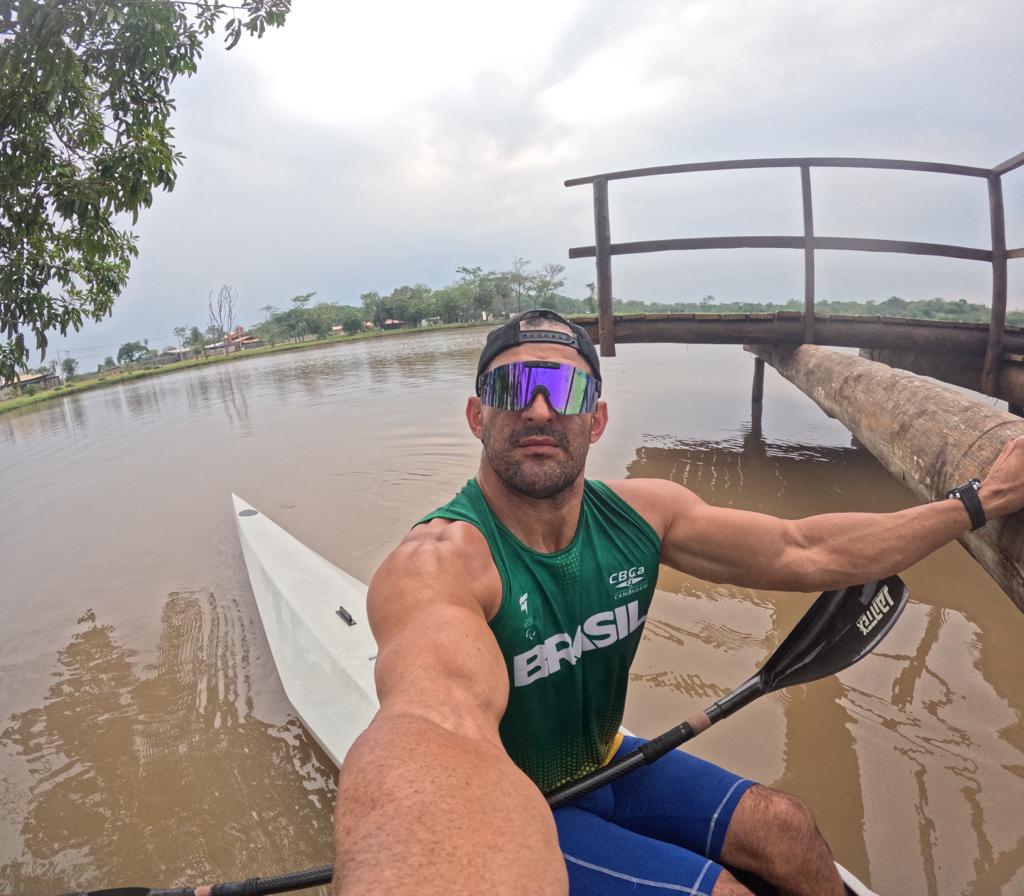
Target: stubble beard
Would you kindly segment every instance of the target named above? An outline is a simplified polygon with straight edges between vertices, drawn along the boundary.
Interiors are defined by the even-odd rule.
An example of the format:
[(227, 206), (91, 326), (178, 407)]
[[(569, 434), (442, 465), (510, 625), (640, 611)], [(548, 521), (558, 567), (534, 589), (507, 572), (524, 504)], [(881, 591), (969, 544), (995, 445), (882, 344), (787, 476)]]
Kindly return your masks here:
[[(587, 441), (572, 439), (564, 432), (551, 427), (521, 427), (502, 437), (492, 431), (485, 431), (482, 440), (484, 453), (490, 466), (499, 479), (510, 489), (531, 499), (542, 500), (554, 498), (563, 493), (575, 483), (583, 471), (589, 447)], [(544, 437), (553, 439), (564, 453), (564, 457), (530, 457), (517, 453), (517, 447), (525, 438)]]

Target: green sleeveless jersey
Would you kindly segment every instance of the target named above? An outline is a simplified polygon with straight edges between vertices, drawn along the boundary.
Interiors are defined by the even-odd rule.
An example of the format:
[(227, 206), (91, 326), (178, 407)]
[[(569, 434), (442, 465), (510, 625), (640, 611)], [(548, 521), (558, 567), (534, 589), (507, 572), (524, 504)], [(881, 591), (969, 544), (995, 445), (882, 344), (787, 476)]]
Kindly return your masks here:
[(622, 719), (630, 667), (655, 588), (661, 542), (649, 523), (601, 481), (585, 481), (581, 516), (573, 540), (565, 549), (546, 555), (523, 545), (492, 513), (476, 481), (471, 479), (453, 500), (419, 522), (440, 518), (470, 522), (484, 535), (502, 581), (501, 607), (489, 624), (505, 657), (510, 687), (509, 703), (498, 730), (509, 756), (544, 792), (599, 767), (607, 759)]

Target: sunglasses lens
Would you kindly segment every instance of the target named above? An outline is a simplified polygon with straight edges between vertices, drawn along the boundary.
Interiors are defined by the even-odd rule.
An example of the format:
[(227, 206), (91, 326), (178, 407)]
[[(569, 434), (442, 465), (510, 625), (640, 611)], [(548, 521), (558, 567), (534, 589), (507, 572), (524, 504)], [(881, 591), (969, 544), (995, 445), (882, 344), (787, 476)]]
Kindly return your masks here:
[(538, 391), (544, 393), (554, 411), (563, 414), (591, 413), (596, 408), (598, 392), (596, 379), (584, 371), (568, 364), (528, 361), (504, 365), (485, 372), (480, 379), (480, 397), (485, 405), (504, 410), (520, 411), (530, 405)]

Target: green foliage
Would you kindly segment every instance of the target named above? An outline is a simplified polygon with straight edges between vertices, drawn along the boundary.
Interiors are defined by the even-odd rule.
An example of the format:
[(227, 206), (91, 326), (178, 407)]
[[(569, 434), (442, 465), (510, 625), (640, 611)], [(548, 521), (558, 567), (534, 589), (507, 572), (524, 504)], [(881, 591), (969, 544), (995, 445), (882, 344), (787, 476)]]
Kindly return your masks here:
[(119, 364), (132, 363), (142, 358), (148, 353), (148, 348), (142, 343), (137, 341), (133, 341), (121, 345), (117, 354), (117, 360)]
[[(883, 301), (819, 300), (815, 302), (816, 314), (857, 315), (988, 323), (991, 311), (988, 305), (970, 303), (963, 299), (954, 301), (937, 298), (925, 300), (907, 300), (893, 296)], [(781, 304), (751, 301), (719, 302), (709, 295), (696, 302), (655, 303), (636, 300), (613, 299), (613, 312), (618, 313), (742, 313), (787, 311), (803, 312), (804, 300), (793, 299)], [(1024, 311), (1007, 312), (1006, 323), (1016, 326), (1024, 326)], [(580, 302), (569, 300), (579, 307), (578, 313), (597, 313), (586, 310), (587, 299)]]
[(281, 312), (269, 305), (259, 309), (268, 318), (251, 329), (252, 333), (271, 346), (283, 341), (298, 341), (310, 336), (324, 338), (333, 335), (335, 326), (340, 326), (347, 335), (354, 335), (363, 329), (363, 316), (358, 309), (352, 306), (328, 302), (306, 307), (313, 294), (311, 293), (292, 298), (293, 307)]
[(169, 119), (175, 105), (169, 94), (175, 79), (195, 73), (205, 38), (214, 32), (229, 8), (236, 14), (224, 24), (227, 44), (234, 47), (244, 31), (257, 37), (284, 22), (291, 0), (239, 0), (234, 8), (207, 0), (1, 0), (0, 5), (0, 335), (0, 382), (27, 368), (27, 333), (44, 355), (49, 332), (79, 330), (85, 320), (105, 317), (126, 283), (131, 261), (137, 253), (135, 235), (118, 225), (124, 215), (136, 222), (141, 209), (151, 206), (155, 190), (172, 190), (183, 156), (175, 150)]
[(79, 363), (75, 358), (68, 356), (63, 359), (61, 363), (61, 369), (67, 382), (71, 382), (76, 375)]
[(189, 328), (186, 326), (176, 326), (173, 330), (177, 340), (179, 349), (188, 346)]
[(350, 336), (361, 332), (363, 328), (363, 324), (362, 315), (354, 308), (350, 306), (343, 306), (341, 316), (341, 325), (345, 334)]
[[(184, 335), (178, 336), (181, 340), (183, 348), (188, 348), (196, 355), (202, 353), (205, 358), (206, 356), (205, 346), (208, 341), (206, 337), (198, 327), (193, 325), (190, 328), (186, 327), (179, 328), (185, 331)], [(178, 328), (176, 328), (174, 333), (178, 334)]]

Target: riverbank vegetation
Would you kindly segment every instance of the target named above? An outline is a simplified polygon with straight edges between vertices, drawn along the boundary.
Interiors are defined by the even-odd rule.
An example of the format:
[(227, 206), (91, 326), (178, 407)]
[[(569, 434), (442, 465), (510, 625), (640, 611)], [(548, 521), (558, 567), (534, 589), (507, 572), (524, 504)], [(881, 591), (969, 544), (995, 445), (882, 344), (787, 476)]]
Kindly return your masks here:
[[(485, 271), (479, 267), (457, 267), (458, 280), (436, 291), (424, 284), (400, 286), (385, 296), (373, 291), (360, 296), (360, 307), (331, 303), (309, 304), (315, 293), (296, 296), (286, 311), (268, 305), (261, 309), (265, 320), (251, 329), (254, 335), (271, 344), (312, 334), (323, 337), (340, 328), (350, 335), (368, 327), (383, 329), (393, 326), (425, 326), (506, 318), (526, 308), (544, 307), (568, 315), (589, 315), (597, 312), (594, 284), (587, 284), (588, 294), (581, 299), (563, 295), (565, 266), (550, 263), (531, 270), (529, 260), (516, 258), (510, 271)], [(990, 307), (962, 300), (952, 301), (943, 299), (909, 300), (894, 296), (881, 301), (817, 300), (815, 307), (818, 314), (864, 315), (984, 323), (989, 320)], [(804, 311), (803, 299), (779, 303), (748, 301), (721, 302), (708, 294), (699, 300), (669, 303), (613, 298), (614, 313), (734, 313)], [(1006, 322), (1012, 326), (1024, 326), (1024, 311), (1010, 311)]]
[[(276, 353), (324, 347), (357, 340), (426, 332), (426, 328), (405, 328), (400, 327), (385, 331), (367, 331), (352, 335), (334, 335), (323, 338), (309, 336), (293, 341), (244, 349), (228, 353), (212, 353), (183, 360), (162, 363), (152, 360), (117, 368), (109, 368), (77, 377), (72, 383), (67, 381), (53, 388), (45, 389), (30, 386), (19, 392), (7, 390), (0, 392), (0, 414), (28, 406), (94, 389), (117, 385), (135, 380), (187, 370), (212, 364), (229, 363)], [(461, 328), (475, 324), (459, 324), (433, 326), (431, 330)], [(486, 321), (476, 325), (491, 326)]]
[[(210, 324), (204, 331), (194, 325), (174, 328), (180, 346), (158, 351), (141, 342), (128, 342), (119, 349), (116, 362), (110, 357), (92, 373), (77, 373), (78, 362), (67, 356), (62, 363), (65, 381), (56, 387), (26, 386), (20, 392), (0, 391), (0, 412), (83, 391), (194, 367), (291, 350), (334, 345), (351, 340), (449, 327), (490, 324), (527, 308), (544, 307), (571, 316), (597, 313), (593, 284), (588, 284), (588, 295), (580, 299), (563, 295), (565, 267), (551, 263), (532, 269), (528, 260), (516, 258), (508, 271), (485, 271), (479, 267), (458, 267), (456, 281), (436, 291), (425, 284), (403, 285), (384, 295), (373, 291), (360, 296), (360, 306), (329, 302), (314, 303), (315, 291), (294, 296), (284, 310), (268, 304), (259, 310), (264, 319), (248, 328), (234, 327), (236, 295), (229, 285), (221, 288), (216, 303), (211, 295), (208, 309)], [(881, 301), (818, 300), (817, 314), (860, 315), (986, 323), (991, 310), (983, 304), (941, 299), (907, 300), (894, 296)], [(614, 313), (735, 313), (803, 311), (802, 299), (779, 303), (751, 302), (720, 302), (709, 294), (697, 301), (668, 303), (613, 299)], [(1024, 312), (1008, 312), (1007, 324), (1024, 327)]]

